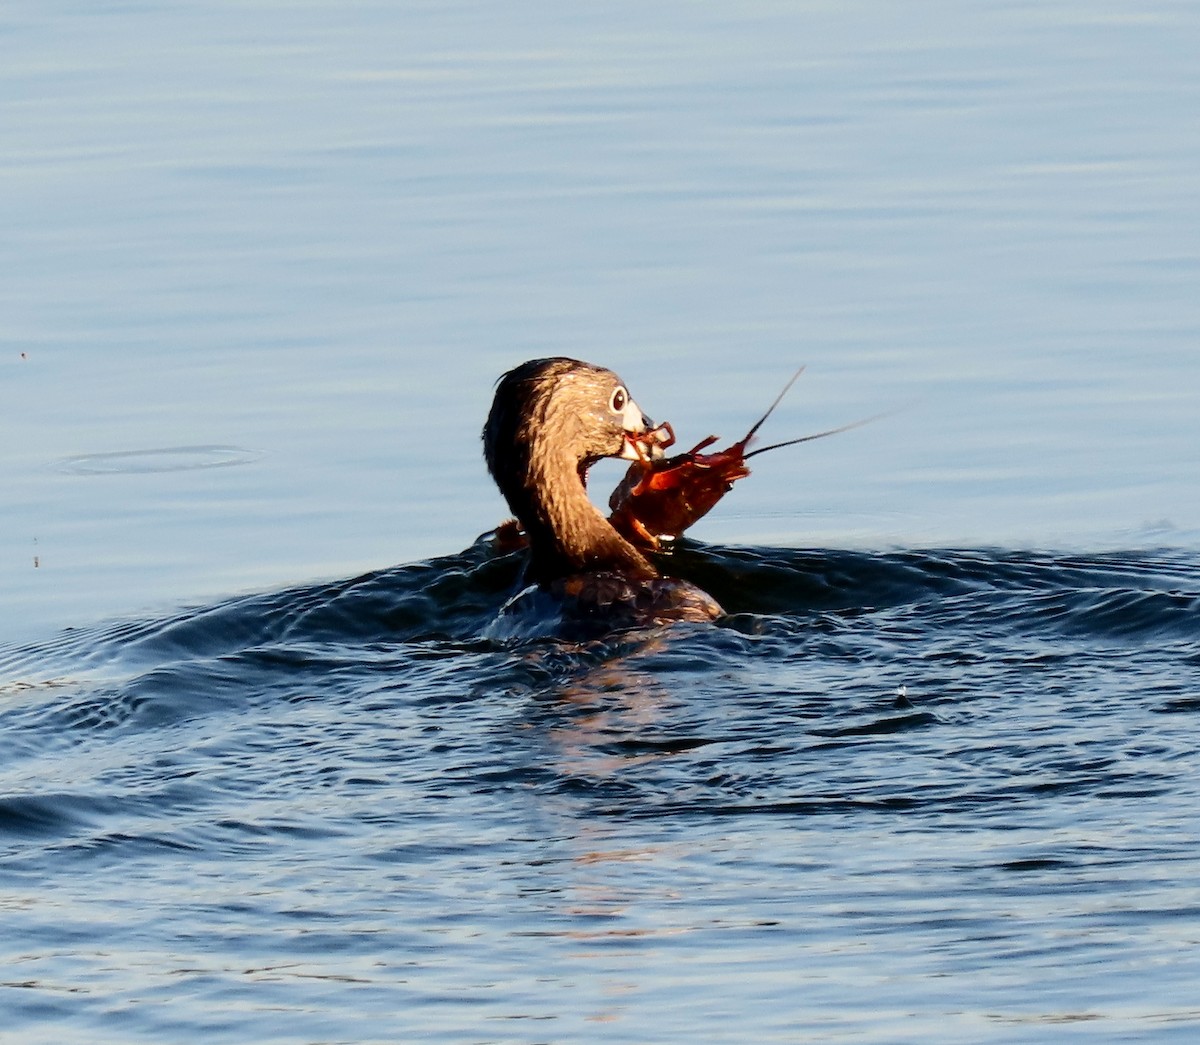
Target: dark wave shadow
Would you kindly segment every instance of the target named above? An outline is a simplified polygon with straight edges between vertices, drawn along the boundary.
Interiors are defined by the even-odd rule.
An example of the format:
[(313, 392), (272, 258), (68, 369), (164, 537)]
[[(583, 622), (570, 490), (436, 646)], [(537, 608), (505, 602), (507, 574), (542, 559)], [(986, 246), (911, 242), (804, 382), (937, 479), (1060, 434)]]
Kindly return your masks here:
[[(1134, 641), (1154, 637), (1185, 642), (1200, 637), (1200, 565), (1181, 552), (1058, 556), (1047, 553), (976, 550), (922, 550), (879, 552), (831, 549), (723, 548), (686, 541), (662, 563), (664, 571), (690, 580), (712, 594), (731, 615), (720, 626), (746, 632), (836, 629), (836, 624), (869, 615), (895, 617), (906, 610), (923, 629), (987, 626), (1018, 631), (1056, 631)], [(0, 651), (0, 677), (20, 679), (36, 665), (38, 683), (50, 682), (56, 674), (99, 670), (115, 660), (142, 667), (274, 650), (277, 666), (291, 657), (303, 666), (319, 655), (336, 659), (335, 648), (350, 648), (357, 663), (400, 646), (424, 645), (449, 655), (457, 650), (495, 647), (481, 638), (503, 603), (519, 586), (520, 555), (496, 553), (486, 536), (459, 554), (378, 570), (353, 578), (240, 596), (155, 619), (134, 619), (64, 632), (47, 641)], [(601, 655), (613, 641), (596, 645)]]

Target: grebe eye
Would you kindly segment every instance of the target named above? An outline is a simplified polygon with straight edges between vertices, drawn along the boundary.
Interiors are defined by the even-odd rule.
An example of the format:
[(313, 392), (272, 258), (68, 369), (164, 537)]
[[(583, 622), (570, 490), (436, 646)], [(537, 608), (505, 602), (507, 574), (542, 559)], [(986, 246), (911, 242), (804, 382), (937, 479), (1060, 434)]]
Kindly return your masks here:
[(618, 413), (622, 413), (628, 400), (628, 396), (626, 390), (622, 387), (618, 387), (612, 394), (610, 401), (610, 406), (613, 412)]

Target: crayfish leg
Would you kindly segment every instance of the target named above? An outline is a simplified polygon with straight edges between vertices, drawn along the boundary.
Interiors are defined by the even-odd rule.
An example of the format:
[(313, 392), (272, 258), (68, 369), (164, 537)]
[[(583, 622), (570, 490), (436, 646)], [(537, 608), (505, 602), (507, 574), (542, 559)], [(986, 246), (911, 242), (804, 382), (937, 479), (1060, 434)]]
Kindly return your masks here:
[(528, 539), (517, 519), (510, 519), (503, 523), (494, 530), (491, 536), (492, 543), (496, 550), (503, 554), (528, 547)]
[(642, 522), (635, 517), (631, 517), (631, 522), (632, 528), (637, 536), (648, 546), (655, 551), (660, 551), (660, 542), (658, 537), (650, 532)]
[(710, 435), (698, 443), (687, 452), (683, 457), (691, 458), (707, 447), (718, 441), (719, 436), (715, 435)]
[(637, 546), (657, 552), (661, 550), (660, 538), (651, 532), (640, 519), (635, 516), (632, 510), (627, 507), (616, 512), (610, 517), (610, 521), (625, 538)]

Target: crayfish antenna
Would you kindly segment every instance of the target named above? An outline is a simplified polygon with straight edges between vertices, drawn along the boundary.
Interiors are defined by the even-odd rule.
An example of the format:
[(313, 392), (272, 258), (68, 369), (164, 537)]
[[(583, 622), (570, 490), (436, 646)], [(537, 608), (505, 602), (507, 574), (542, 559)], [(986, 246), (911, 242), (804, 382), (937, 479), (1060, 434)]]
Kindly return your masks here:
[(841, 426), (802, 437), (780, 442), (756, 449), (743, 455), (743, 460), (768, 451), (819, 439), (845, 432), (863, 426), (891, 415), (895, 411), (889, 411), (878, 414)]
[(795, 382), (804, 371), (806, 366), (801, 366), (791, 377), (766, 411), (750, 429), (744, 437), (735, 445), (743, 448), (748, 445), (759, 429), (779, 404)]

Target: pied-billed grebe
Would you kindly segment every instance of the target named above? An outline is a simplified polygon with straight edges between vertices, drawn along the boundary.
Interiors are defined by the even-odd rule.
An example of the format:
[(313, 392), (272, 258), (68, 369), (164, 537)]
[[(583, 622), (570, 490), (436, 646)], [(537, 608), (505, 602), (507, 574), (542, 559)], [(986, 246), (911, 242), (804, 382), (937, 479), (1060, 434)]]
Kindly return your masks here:
[(555, 613), (569, 632), (579, 624), (608, 629), (674, 621), (710, 621), (723, 614), (719, 605), (705, 592), (686, 581), (662, 577), (650, 560), (618, 533), (586, 495), (588, 468), (602, 457), (638, 458), (638, 440), (653, 428), (614, 372), (566, 357), (528, 361), (501, 376), (483, 433), (484, 449), (488, 468), (530, 542), (525, 580), (531, 587), (511, 601), (503, 613), (514, 616)]

